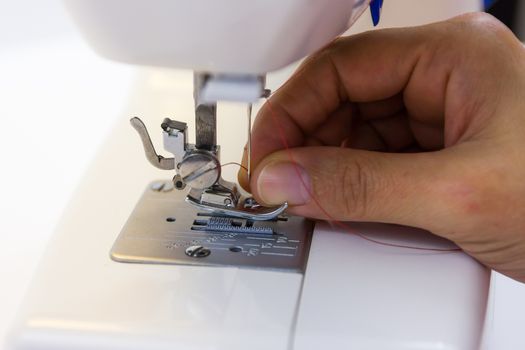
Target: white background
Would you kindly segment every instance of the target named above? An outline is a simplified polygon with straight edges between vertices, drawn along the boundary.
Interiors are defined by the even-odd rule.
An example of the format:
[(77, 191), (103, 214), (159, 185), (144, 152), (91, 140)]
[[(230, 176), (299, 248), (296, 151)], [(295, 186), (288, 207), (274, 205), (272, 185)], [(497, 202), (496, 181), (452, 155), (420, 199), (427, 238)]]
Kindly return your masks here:
[[(135, 82), (140, 72), (137, 68), (107, 61), (93, 54), (78, 35), (58, 0), (20, 0), (0, 3), (0, 242), (0, 345), (28, 285), (31, 275), (60, 216), (86, 168), (129, 100), (130, 86)], [(493, 307), (491, 314), (494, 321), (488, 327), (490, 349), (525, 349), (525, 339), (522, 335), (525, 325), (525, 286), (496, 274), (493, 283)], [(441, 5), (446, 1), (426, 1)], [(392, 0), (407, 5), (410, 1)]]

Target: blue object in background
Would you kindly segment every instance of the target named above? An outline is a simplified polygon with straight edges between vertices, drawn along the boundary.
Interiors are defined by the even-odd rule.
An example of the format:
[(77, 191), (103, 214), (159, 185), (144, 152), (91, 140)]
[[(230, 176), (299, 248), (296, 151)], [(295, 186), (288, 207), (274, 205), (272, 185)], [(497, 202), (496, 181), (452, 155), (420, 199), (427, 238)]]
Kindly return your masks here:
[(495, 1), (496, 0), (485, 0), (483, 1), (484, 5), (484, 9), (488, 9)]
[(383, 5), (383, 0), (372, 0), (370, 3), (370, 10), (373, 23), (374, 27), (375, 26), (379, 23), (382, 5)]
[[(373, 23), (374, 27), (375, 26), (379, 23), (380, 19), (381, 11), (383, 3), (383, 0), (371, 0), (370, 5), (370, 11)], [(495, 1), (496, 0), (483, 0), (484, 9), (488, 9), (491, 5), (492, 6)]]

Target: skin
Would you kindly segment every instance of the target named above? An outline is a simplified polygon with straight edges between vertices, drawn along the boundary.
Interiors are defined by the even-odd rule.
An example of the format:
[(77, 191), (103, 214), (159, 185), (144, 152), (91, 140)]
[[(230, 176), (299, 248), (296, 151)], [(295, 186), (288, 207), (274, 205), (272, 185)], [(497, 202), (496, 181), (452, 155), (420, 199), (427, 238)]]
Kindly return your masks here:
[[(386, 222), (423, 228), (453, 241), (467, 253), (485, 265), (517, 280), (525, 282), (525, 48), (505, 26), (491, 16), (477, 13), (465, 15), (442, 22), (419, 27), (375, 31), (339, 39), (307, 59), (287, 83), (280, 88), (260, 110), (253, 129), (252, 176), (249, 184), (244, 170), (239, 173), (239, 182), (263, 204), (274, 205), (289, 201), (291, 213), (313, 218), (330, 220)], [(290, 149), (286, 150), (279, 132), (285, 137)], [(329, 213), (329, 218), (319, 207), (318, 203)]]

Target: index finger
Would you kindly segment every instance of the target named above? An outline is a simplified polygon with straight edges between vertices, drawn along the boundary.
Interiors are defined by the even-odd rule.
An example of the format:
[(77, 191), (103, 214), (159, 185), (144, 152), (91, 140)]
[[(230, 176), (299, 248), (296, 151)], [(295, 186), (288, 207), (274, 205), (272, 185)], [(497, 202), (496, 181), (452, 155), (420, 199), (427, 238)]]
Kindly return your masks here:
[(269, 100), (261, 109), (256, 119), (252, 133), (252, 167), (256, 167), (263, 158), (271, 153), (284, 148), (282, 136), (286, 137), (287, 147), (303, 146), (306, 136), (315, 132), (341, 104), (347, 102), (365, 102), (385, 100), (399, 93), (406, 85), (420, 55), (422, 39), (418, 31), (403, 29), (394, 29), (366, 33), (355, 36), (338, 39), (328, 47), (310, 57), (284, 85), (273, 94)]

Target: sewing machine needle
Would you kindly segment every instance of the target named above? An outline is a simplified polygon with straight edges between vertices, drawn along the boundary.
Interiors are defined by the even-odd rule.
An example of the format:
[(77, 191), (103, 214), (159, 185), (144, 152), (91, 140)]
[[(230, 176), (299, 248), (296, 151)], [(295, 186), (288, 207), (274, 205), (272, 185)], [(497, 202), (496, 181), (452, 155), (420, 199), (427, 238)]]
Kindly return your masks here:
[(247, 153), (247, 172), (248, 182), (250, 181), (251, 173), (251, 134), (252, 114), (252, 103), (248, 104), (247, 112), (248, 116), (248, 132)]

